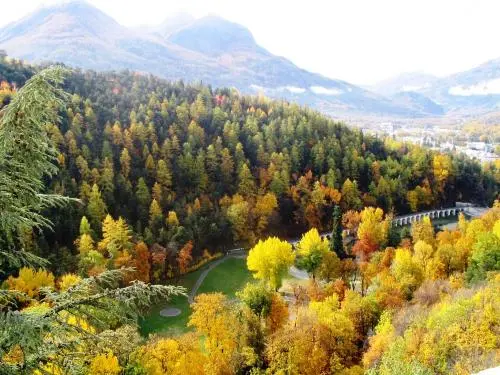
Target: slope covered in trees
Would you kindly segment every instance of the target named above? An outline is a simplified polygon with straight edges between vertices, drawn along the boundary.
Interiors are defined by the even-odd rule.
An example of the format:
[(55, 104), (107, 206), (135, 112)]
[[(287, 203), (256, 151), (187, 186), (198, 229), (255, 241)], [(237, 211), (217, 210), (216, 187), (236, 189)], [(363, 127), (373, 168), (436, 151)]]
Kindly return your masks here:
[[(64, 71), (57, 67), (39, 72), (18, 91), (9, 84), (2, 84), (3, 108), (0, 114), (0, 281), (0, 373), (11, 374), (360, 374), (467, 374), (498, 365), (499, 335), (500, 201), (481, 218), (468, 221), (461, 214), (457, 229), (436, 232), (428, 217), (412, 225), (410, 232), (397, 237), (391, 229), (391, 215), (381, 208), (416, 209), (421, 205), (444, 204), (457, 196), (484, 199), (496, 192), (495, 167), (467, 174), (462, 171), (473, 163), (418, 149), (398, 149), (334, 123), (313, 112), (259, 98), (243, 98), (232, 92), (210, 94), (214, 102), (198, 100), (209, 89), (179, 88), (179, 93), (193, 92), (191, 105), (176, 105), (172, 124), (144, 127), (137, 116), (155, 116), (138, 99), (137, 110), (129, 112), (130, 127), (101, 121), (109, 96), (87, 101), (58, 89)], [(176, 337), (140, 337), (136, 329), (137, 317), (154, 300), (182, 293), (181, 287), (149, 285), (188, 271), (213, 257), (209, 252), (196, 256), (196, 235), (215, 233), (224, 222), (233, 240), (257, 244), (250, 249), (246, 264), (258, 282), (247, 284), (233, 300), (220, 293), (197, 295), (188, 324), (192, 332)], [(335, 169), (314, 164), (318, 157), (313, 149), (328, 141), (339, 146), (341, 159), (361, 155)], [(278, 291), (291, 265), (304, 269), (311, 276), (307, 286), (295, 285), (287, 302)], [(277, 237), (261, 238), (281, 225), (291, 229), (311, 227), (295, 246)], [(193, 113), (214, 113), (227, 100), (233, 105), (222, 112), (229, 118), (220, 129)], [(56, 244), (70, 235), (61, 230), (78, 226), (75, 244), (77, 256)], [(328, 210), (332, 210), (333, 240), (322, 239), (317, 230), (328, 224)], [(406, 196), (379, 188), (383, 181), (399, 182)], [(309, 156), (295, 166), (286, 144)], [(474, 193), (460, 183), (466, 177), (486, 188)], [(215, 152), (214, 175), (208, 173), (207, 155), (212, 144)], [(342, 240), (342, 224), (354, 233), (353, 246)], [(68, 91), (77, 84), (79, 75), (74, 73), (66, 84)], [(45, 260), (43, 243), (53, 239), (50, 255)], [(424, 169), (419, 181), (416, 155), (420, 155)], [(335, 148), (326, 148), (324, 155), (335, 162)], [(163, 128), (167, 132), (161, 148), (155, 145)], [(253, 128), (249, 122), (260, 109), (262, 117)], [(79, 195), (81, 205), (63, 195)], [(288, 123), (294, 136), (284, 140)], [(132, 78), (134, 82), (151, 82), (151, 78)], [(183, 142), (183, 149), (175, 147), (177, 135)], [(74, 267), (79, 273), (57, 274)], [(256, 141), (257, 151), (253, 157), (251, 143)], [(389, 165), (400, 173), (396, 180)], [(52, 226), (56, 231), (51, 237), (47, 234)]]
[[(58, 123), (57, 111), (64, 107), (66, 95), (58, 86), (62, 82), (64, 71), (60, 68), (51, 68), (43, 71), (31, 78), (25, 85), (0, 112), (0, 278), (2, 285), (0, 292), (0, 374), (41, 374), (82, 373), (89, 368), (77, 353), (88, 353), (106, 342), (116, 342), (135, 333), (123, 324), (136, 322), (138, 313), (153, 301), (182, 293), (182, 288), (170, 286), (148, 285), (140, 281), (124, 282), (124, 278), (133, 271), (125, 269), (110, 271), (103, 270), (97, 277), (83, 279), (73, 273), (58, 278), (56, 286), (54, 274), (43, 269), (48, 261), (30, 252), (30, 232), (53, 226), (51, 220), (43, 215), (43, 210), (50, 207), (60, 208), (73, 202), (60, 194), (44, 194), (44, 178), (53, 176), (58, 169), (55, 163), (57, 152), (53, 143), (47, 139), (46, 126), (48, 122)], [(107, 329), (116, 328), (119, 321), (124, 330), (108, 330), (106, 334), (102, 335)], [(92, 363), (89, 370), (94, 373)]]
[[(59, 174), (48, 181), (50, 191), (80, 198), (82, 205), (48, 213), (55, 223), (55, 232), (46, 232), (33, 241), (34, 250), (50, 259), (58, 259), (59, 271), (75, 268), (74, 255), (77, 250), (73, 242), (78, 235), (82, 216), (89, 222), (88, 236), (96, 243), (100, 240), (106, 213), (116, 220), (121, 217), (150, 248), (155, 244), (166, 251), (167, 267), (176, 267), (171, 261), (185, 244), (192, 240), (194, 256), (200, 256), (206, 248), (212, 252), (236, 243), (252, 244), (264, 234), (296, 235), (313, 226), (321, 230), (330, 227), (333, 206), (339, 203), (344, 212), (367, 205), (378, 205), (387, 212), (403, 213), (432, 207), (452, 205), (456, 200), (491, 203), (498, 189), (499, 173), (493, 166), (486, 170), (470, 160), (432, 153), (420, 148), (374, 138), (335, 122), (314, 111), (284, 102), (270, 101), (266, 98), (241, 96), (234, 90), (185, 85), (181, 82), (172, 83), (153, 77), (127, 72), (106, 74), (75, 71), (66, 79), (64, 88), (71, 96), (66, 109), (62, 111), (60, 125), (48, 125), (48, 133), (58, 150)], [(0, 78), (3, 82), (3, 101), (8, 102), (9, 90), (15, 91), (37, 68), (3, 58), (0, 63)]]

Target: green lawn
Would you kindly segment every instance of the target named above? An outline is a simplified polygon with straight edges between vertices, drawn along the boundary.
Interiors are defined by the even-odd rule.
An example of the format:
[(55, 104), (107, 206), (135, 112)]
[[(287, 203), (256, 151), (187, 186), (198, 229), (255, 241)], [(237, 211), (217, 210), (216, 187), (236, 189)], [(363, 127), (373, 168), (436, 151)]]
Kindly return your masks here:
[(239, 258), (229, 258), (212, 270), (211, 270), (198, 290), (198, 294), (216, 292), (221, 292), (234, 299), (236, 291), (237, 291), (244, 287), (245, 284), (253, 279), (252, 275), (246, 266), (246, 260)]
[[(191, 310), (186, 297), (177, 296), (170, 301), (162, 302), (152, 307), (147, 315), (139, 323), (141, 334), (145, 336), (154, 333), (164, 335), (173, 335), (183, 333), (189, 330), (187, 324)], [(221, 292), (232, 298), (235, 298), (235, 292), (243, 287), (246, 282), (253, 279), (246, 267), (246, 260), (237, 258), (228, 258), (223, 262), (209, 272), (197, 293)], [(192, 273), (185, 275), (178, 284), (186, 287), (189, 292), (200, 275), (207, 266)], [(180, 315), (175, 317), (163, 317), (158, 313), (167, 306), (177, 308), (182, 311)]]
[[(191, 310), (188, 303), (187, 297), (180, 296), (176, 296), (169, 301), (163, 301), (152, 307), (146, 316), (139, 321), (139, 325), (141, 334), (146, 336), (152, 333), (174, 335), (187, 331), (187, 323)], [(187, 274), (179, 281), (178, 285), (184, 286), (187, 290), (187, 294), (189, 292), (200, 275), (207, 266), (194, 272)], [(177, 308), (181, 310), (181, 314), (175, 317), (163, 317), (158, 313), (167, 306)]]

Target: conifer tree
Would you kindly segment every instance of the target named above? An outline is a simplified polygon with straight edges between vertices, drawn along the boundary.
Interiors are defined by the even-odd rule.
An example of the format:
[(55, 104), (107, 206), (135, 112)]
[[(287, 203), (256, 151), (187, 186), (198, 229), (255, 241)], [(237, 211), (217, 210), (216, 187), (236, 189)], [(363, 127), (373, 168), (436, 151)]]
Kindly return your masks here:
[(107, 208), (102, 198), (101, 193), (97, 184), (94, 184), (90, 193), (89, 202), (87, 206), (87, 213), (89, 217), (92, 224), (93, 229), (97, 231), (100, 229), (102, 220), (103, 220), (106, 214)]
[[(156, 298), (167, 298), (171, 295), (182, 293), (182, 289), (171, 286), (151, 286), (138, 281), (125, 288), (119, 288), (119, 282), (126, 270), (104, 272), (100, 276), (82, 280), (67, 290), (58, 292), (50, 288), (44, 289), (44, 304), (40, 305), (27, 294), (17, 290), (0, 292), (0, 374), (21, 374), (46, 373), (48, 365), (59, 372), (83, 373), (86, 366), (79, 354), (83, 351), (97, 345), (102, 339), (99, 332), (115, 323), (114, 319), (134, 324), (137, 320), (137, 313)], [(54, 147), (45, 133), (45, 124), (58, 121), (57, 111), (63, 106), (65, 94), (56, 86), (62, 82), (64, 72), (62, 68), (57, 67), (44, 70), (30, 79), (0, 114), (0, 243), (1, 247), (0, 260), (2, 272), (26, 264), (41, 264), (41, 259), (20, 249), (20, 230), (51, 227), (52, 222), (41, 214), (41, 209), (66, 204), (70, 199), (55, 195), (42, 194), (44, 187), (42, 179), (46, 176), (53, 176), (57, 171)], [(28, 298), (34, 308), (18, 311), (15, 300)], [(17, 351), (23, 354), (10, 361), (3, 360)], [(105, 319), (111, 311), (114, 318), (110, 320)]]
[(5, 106), (0, 113), (0, 213), (0, 267), (3, 271), (10, 266), (18, 267), (31, 261), (43, 262), (40, 258), (36, 258), (29, 253), (21, 251), (18, 233), (32, 228), (40, 229), (51, 227), (52, 223), (41, 214), (42, 210), (49, 207), (60, 206), (68, 202), (68, 198), (57, 195), (44, 194), (44, 178), (53, 176), (57, 171), (55, 163), (57, 152), (53, 144), (47, 141), (46, 127), (47, 123), (55, 123), (59, 120), (58, 111), (64, 104), (65, 93), (55, 86), (63, 81), (63, 69), (57, 67), (43, 71), (29, 80), (16, 94), (9, 105)]
[(330, 245), (330, 250), (336, 253), (340, 259), (345, 259), (347, 256), (344, 250), (342, 234), (343, 230), (342, 223), (342, 215), (340, 207), (336, 205), (333, 211), (332, 218), (332, 229)]

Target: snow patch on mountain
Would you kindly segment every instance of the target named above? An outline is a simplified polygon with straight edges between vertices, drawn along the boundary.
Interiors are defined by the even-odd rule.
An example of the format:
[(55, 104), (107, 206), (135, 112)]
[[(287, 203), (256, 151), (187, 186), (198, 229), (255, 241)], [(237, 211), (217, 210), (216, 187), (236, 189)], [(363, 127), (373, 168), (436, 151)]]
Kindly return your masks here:
[(450, 87), (448, 91), (450, 95), (459, 96), (467, 96), (490, 95), (496, 95), (500, 94), (500, 78), (496, 78), (491, 80), (480, 82), (474, 85), (466, 86), (456, 86)]
[(297, 94), (301, 94), (307, 91), (305, 90), (307, 89), (303, 88), (294, 86), (283, 86), (285, 87), (281, 87), (277, 90), (282, 91), (286, 90), (289, 91), (290, 93)]
[(406, 85), (402, 86), (400, 91), (405, 92), (415, 92), (430, 87), (430, 83), (424, 83), (426, 84), (418, 85)]
[(343, 91), (336, 88), (328, 88), (321, 86), (310, 86), (310, 90), (314, 93), (317, 94), (333, 96), (341, 95), (343, 92)]

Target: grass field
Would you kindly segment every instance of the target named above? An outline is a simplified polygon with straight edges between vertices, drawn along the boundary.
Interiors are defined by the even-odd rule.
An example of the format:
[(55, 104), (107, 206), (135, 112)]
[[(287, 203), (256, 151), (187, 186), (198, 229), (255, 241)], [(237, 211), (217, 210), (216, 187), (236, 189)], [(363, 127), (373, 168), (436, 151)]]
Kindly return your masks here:
[[(139, 323), (141, 334), (145, 336), (154, 333), (164, 335), (173, 335), (182, 333), (188, 331), (187, 323), (191, 312), (187, 297), (178, 296), (169, 301), (165, 301), (153, 306), (147, 315)], [(198, 290), (198, 294), (202, 293), (217, 292), (222, 292), (231, 298), (235, 298), (235, 292), (243, 287), (247, 281), (251, 281), (252, 277), (246, 266), (246, 260), (238, 258), (228, 258), (223, 262), (209, 272), (207, 276)], [(186, 287), (189, 293), (202, 272), (208, 265), (192, 273), (185, 275), (178, 284)], [(163, 317), (158, 313), (167, 306), (177, 308), (181, 310), (181, 314), (175, 317)]]
[[(146, 336), (152, 333), (163, 334), (176, 334), (185, 332), (187, 329), (187, 324), (189, 316), (191, 312), (187, 298), (182, 296), (177, 296), (168, 301), (163, 301), (152, 307), (147, 315), (139, 321), (139, 325), (141, 334)], [(186, 275), (179, 281), (178, 285), (184, 286), (187, 290), (188, 294), (205, 267)], [(177, 308), (181, 310), (181, 314), (175, 317), (163, 317), (160, 315), (160, 311), (167, 306)]]
[(252, 275), (246, 266), (246, 260), (239, 258), (229, 258), (212, 270), (211, 270), (198, 290), (198, 294), (204, 293), (219, 292), (223, 293), (231, 298), (235, 297), (235, 292), (243, 288), (245, 284), (253, 279)]

